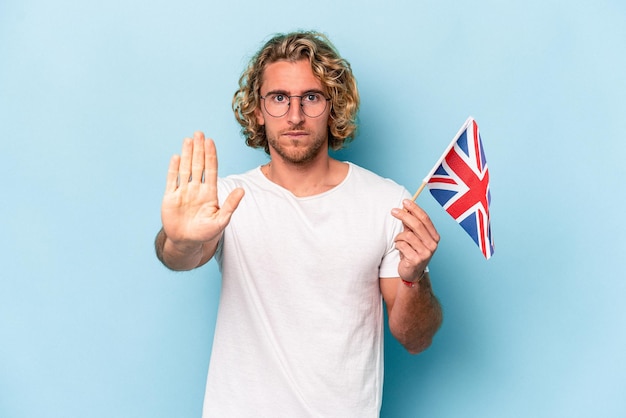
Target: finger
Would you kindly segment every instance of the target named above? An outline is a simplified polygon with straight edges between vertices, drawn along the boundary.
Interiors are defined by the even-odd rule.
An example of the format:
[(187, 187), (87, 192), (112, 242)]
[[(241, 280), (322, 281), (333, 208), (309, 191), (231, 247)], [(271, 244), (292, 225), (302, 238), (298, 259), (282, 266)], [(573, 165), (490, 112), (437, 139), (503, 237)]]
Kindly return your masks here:
[(397, 241), (395, 245), (400, 254), (400, 258), (402, 262), (406, 267), (418, 270), (423, 270), (429, 262), (431, 257), (432, 257), (432, 253), (426, 250), (422, 246), (417, 249), (405, 241)]
[(396, 249), (400, 252), (401, 260), (408, 266), (415, 266), (417, 270), (423, 270), (430, 261), (436, 249), (436, 243), (433, 248), (430, 248), (420, 241), (412, 238), (406, 239), (401, 239), (399, 234), (395, 242)]
[(193, 140), (193, 147), (191, 167), (191, 177), (190, 182), (201, 183), (205, 166), (205, 160), (204, 143), (205, 141), (203, 132), (195, 132)]
[(413, 250), (419, 254), (427, 254), (424, 256), (428, 257), (435, 252), (438, 246), (437, 241), (425, 233), (416, 233), (409, 229), (408, 229), (397, 235), (395, 239), (395, 243), (406, 243), (406, 245), (410, 246)]
[(205, 183), (214, 189), (216, 194), (216, 189), (218, 174), (218, 164), (216, 148), (213, 140), (209, 138), (204, 143), (204, 151)]
[(245, 194), (244, 189), (240, 188), (235, 188), (229, 195), (224, 202), (220, 210), (225, 212), (229, 217), (236, 210), (244, 195)]
[(180, 160), (180, 156), (174, 155), (170, 160), (167, 176), (166, 183), (166, 192), (170, 193), (175, 191), (178, 185), (178, 180)]
[(432, 236), (428, 229), (414, 215), (402, 210), (398, 209), (393, 211), (395, 217), (396, 217), (402, 221), (404, 226), (404, 231), (397, 235), (395, 239), (396, 243), (401, 241), (405, 242), (419, 252), (425, 250), (434, 253), (438, 246), (439, 237), (438, 234)]
[(242, 188), (236, 188), (230, 193), (224, 202), (220, 210), (220, 224), (224, 225), (228, 224), (232, 215), (237, 208), (243, 197), (245, 192)]
[(433, 240), (439, 242), (439, 234), (436, 229), (427, 213), (414, 202), (406, 198), (402, 203), (405, 209), (415, 217), (419, 221), (419, 225), (414, 223), (414, 225), (419, 228), (424, 227), (427, 232)]
[(193, 147), (193, 140), (189, 138), (185, 138), (183, 143), (179, 168), (179, 186), (185, 187), (189, 181), (191, 174), (191, 166)]

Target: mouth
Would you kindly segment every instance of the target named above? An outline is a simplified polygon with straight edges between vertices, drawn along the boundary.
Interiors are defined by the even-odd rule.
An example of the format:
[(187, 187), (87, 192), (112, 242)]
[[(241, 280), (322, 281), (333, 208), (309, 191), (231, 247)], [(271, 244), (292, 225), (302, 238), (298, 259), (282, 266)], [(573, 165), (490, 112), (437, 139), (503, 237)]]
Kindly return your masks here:
[(308, 135), (308, 133), (304, 131), (287, 131), (282, 134), (283, 136), (295, 139), (299, 139), (303, 137)]

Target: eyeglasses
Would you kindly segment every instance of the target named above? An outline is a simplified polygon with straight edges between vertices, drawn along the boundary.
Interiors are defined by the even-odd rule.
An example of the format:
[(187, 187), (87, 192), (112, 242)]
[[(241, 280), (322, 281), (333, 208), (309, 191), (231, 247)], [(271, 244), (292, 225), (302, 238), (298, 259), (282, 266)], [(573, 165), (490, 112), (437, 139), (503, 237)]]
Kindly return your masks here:
[(308, 92), (301, 96), (297, 95), (289, 96), (283, 93), (270, 93), (265, 96), (260, 96), (264, 101), (264, 105), (265, 109), (270, 116), (278, 118), (284, 116), (288, 112), (292, 98), (299, 98), (302, 111), (307, 117), (316, 118), (323, 114), (326, 109), (329, 98), (325, 98), (323, 94), (316, 92)]

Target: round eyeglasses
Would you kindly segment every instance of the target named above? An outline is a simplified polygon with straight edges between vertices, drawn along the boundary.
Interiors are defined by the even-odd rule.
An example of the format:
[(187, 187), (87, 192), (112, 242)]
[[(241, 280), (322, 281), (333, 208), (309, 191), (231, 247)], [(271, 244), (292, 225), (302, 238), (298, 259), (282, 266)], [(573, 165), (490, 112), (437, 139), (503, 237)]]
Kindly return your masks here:
[(265, 96), (260, 97), (264, 102), (265, 109), (270, 116), (278, 118), (286, 115), (289, 109), (292, 98), (299, 98), (302, 111), (307, 117), (316, 118), (323, 114), (326, 109), (327, 104), (330, 99), (325, 97), (322, 93), (316, 92), (309, 92), (302, 95), (289, 95), (282, 93), (270, 93)]

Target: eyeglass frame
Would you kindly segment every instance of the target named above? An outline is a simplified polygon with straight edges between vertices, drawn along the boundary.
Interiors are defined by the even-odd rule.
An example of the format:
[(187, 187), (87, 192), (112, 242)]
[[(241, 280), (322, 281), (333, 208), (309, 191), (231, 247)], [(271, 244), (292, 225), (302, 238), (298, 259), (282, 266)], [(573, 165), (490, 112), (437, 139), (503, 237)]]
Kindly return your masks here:
[[(322, 92), (313, 90), (305, 93), (301, 95), (287, 95), (286, 93), (276, 92), (269, 92), (264, 96), (259, 95), (259, 98), (263, 100), (264, 102), (263, 106), (265, 110), (271, 117), (278, 118), (284, 117), (289, 111), (291, 104), (291, 100), (294, 96), (300, 99), (300, 108), (305, 116), (312, 118), (317, 118), (321, 116), (326, 110), (328, 106), (328, 102), (332, 99), (326, 97)], [(303, 97), (311, 94), (317, 94), (324, 98), (326, 102), (324, 108), (319, 115), (313, 116), (308, 115), (304, 109), (303, 101)], [(282, 115), (276, 116), (269, 112), (267, 109), (265, 99), (271, 95), (283, 95), (288, 99), (286, 111)]]

